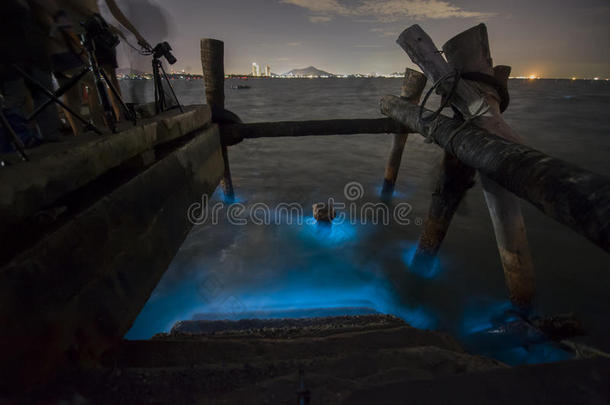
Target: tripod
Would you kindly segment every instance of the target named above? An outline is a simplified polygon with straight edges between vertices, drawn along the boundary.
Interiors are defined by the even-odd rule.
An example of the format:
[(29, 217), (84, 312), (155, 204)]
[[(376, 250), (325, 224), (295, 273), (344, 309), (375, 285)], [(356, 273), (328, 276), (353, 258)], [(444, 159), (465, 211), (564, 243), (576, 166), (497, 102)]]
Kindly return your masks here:
[(117, 132), (117, 124), (118, 118), (111, 103), (107, 89), (110, 89), (114, 97), (118, 102), (123, 110), (125, 117), (129, 120), (133, 121), (134, 125), (137, 125), (137, 119), (135, 113), (132, 112), (121, 97), (120, 94), (108, 77), (107, 73), (100, 67), (95, 54), (95, 41), (91, 36), (86, 33), (82, 35), (82, 41), (88, 57), (89, 66), (85, 68), (93, 73), (94, 79), (98, 93), (99, 100), (103, 108), (107, 124), (113, 133)]
[[(159, 57), (160, 56), (154, 53), (152, 63), (154, 86), (155, 101), (156, 115), (171, 108), (179, 108), (181, 113), (185, 113), (177, 97), (170, 81)], [(167, 102), (165, 92), (163, 88), (163, 79), (165, 79), (174, 99), (175, 99), (177, 105), (172, 107), (169, 106)]]
[(26, 118), (31, 121), (36, 116), (45, 108), (49, 105), (54, 102), (63, 108), (74, 117), (84, 124), (88, 128), (101, 135), (102, 131), (68, 106), (59, 98), (62, 95), (70, 88), (76, 84), (89, 70), (88, 68), (84, 69), (79, 75), (77, 75), (64, 86), (57, 91), (53, 92), (45, 87), (45, 86), (29, 75), (17, 65), (12, 65), (12, 68), (23, 78), (46, 95), (49, 99), (41, 105)]
[(76, 85), (87, 73), (92, 72), (94, 76), (94, 80), (98, 91), (99, 100), (103, 108), (107, 124), (113, 133), (117, 132), (116, 124), (118, 120), (109, 98), (107, 87), (111, 90), (115, 98), (120, 104), (124, 112), (126, 118), (137, 124), (136, 115), (130, 110), (122, 99), (118, 91), (108, 77), (106, 73), (99, 65), (95, 56), (95, 43), (87, 34), (83, 34), (82, 40), (88, 59), (88, 66), (84, 67), (81, 72), (71, 78), (65, 85), (60, 87), (55, 93), (48, 89), (18, 66), (14, 64), (12, 67), (17, 73), (46, 95), (48, 100), (36, 108), (26, 119), (32, 120), (49, 105), (54, 102), (60, 106), (89, 129), (101, 135), (102, 131), (89, 121), (65, 104), (60, 98), (63, 94)]

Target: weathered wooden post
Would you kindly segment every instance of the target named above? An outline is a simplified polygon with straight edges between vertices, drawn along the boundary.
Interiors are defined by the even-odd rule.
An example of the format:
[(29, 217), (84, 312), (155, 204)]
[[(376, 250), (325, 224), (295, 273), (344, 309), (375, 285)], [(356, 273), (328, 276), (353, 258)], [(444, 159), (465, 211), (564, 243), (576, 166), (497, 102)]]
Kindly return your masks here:
[(427, 218), (418, 242), (417, 249), (411, 264), (412, 268), (430, 268), (433, 264), (456, 211), (467, 192), (474, 184), (476, 171), (460, 162), (457, 158), (445, 152), (434, 190)]
[[(408, 133), (397, 133), (393, 135), (393, 141), (388, 160), (385, 170), (383, 186), (381, 196), (385, 200), (389, 200), (393, 194), (399, 170), (405, 145), (408, 138)], [(426, 75), (407, 67), (403, 80), (402, 85), (401, 97), (415, 104), (418, 104), (422, 93), (427, 81)]]
[[(411, 264), (414, 268), (428, 268), (432, 266), (447, 232), (453, 217), (465, 195), (475, 182), (476, 171), (462, 163), (450, 153), (445, 152), (433, 194), (428, 215), (418, 242), (416, 251)], [(497, 82), (505, 88), (511, 71), (511, 66), (499, 65), (494, 68), (494, 76)], [(504, 97), (508, 100), (508, 92)]]
[[(512, 301), (521, 307), (529, 307), (533, 302), (535, 291), (534, 270), (519, 199), (486, 176), (480, 176), (485, 196), (493, 224), (498, 248), (501, 257), (505, 277)], [(450, 39), (443, 47), (444, 52), (448, 62), (461, 72), (476, 72), (495, 77), (496, 73), (493, 68), (488, 39), (487, 30), (485, 24), (480, 24)], [(502, 137), (523, 143), (521, 138), (510, 128), (501, 115), (499, 92), (488, 84), (478, 81), (472, 84), (484, 97), (490, 108), (491, 117), (478, 117), (474, 124)]]
[[(467, 192), (474, 184), (476, 171), (462, 163), (450, 153), (445, 152), (433, 195), (428, 215), (418, 242), (417, 249), (411, 264), (414, 268), (428, 268), (432, 266), (447, 232), (454, 215)], [(499, 65), (494, 68), (494, 78), (505, 87), (511, 70), (510, 66)]]
[[(206, 102), (210, 107), (212, 114), (212, 118), (215, 122), (224, 113), (225, 107), (224, 78), (224, 43), (219, 40), (206, 38), (201, 40), (201, 59), (205, 86)], [(226, 200), (230, 203), (234, 202), (235, 198), (230, 169), (227, 146), (223, 141), (222, 148), (222, 154), (224, 162), (224, 175), (221, 183)]]
[[(512, 302), (522, 308), (528, 308), (532, 305), (535, 291), (532, 261), (518, 198), (484, 176), (480, 176), (483, 186), (495, 233), (509, 294)], [(397, 42), (434, 82), (446, 77), (456, 68), (459, 72), (480, 73), (494, 77), (485, 24), (481, 24), (451, 39), (443, 48), (448, 60), (443, 59), (430, 37), (417, 25), (411, 26), (402, 33)], [(500, 110), (500, 98), (497, 91), (487, 84), (462, 80), (458, 84), (452, 103), (466, 118), (474, 118), (473, 123), (501, 137), (521, 144), (521, 139), (503, 120)]]

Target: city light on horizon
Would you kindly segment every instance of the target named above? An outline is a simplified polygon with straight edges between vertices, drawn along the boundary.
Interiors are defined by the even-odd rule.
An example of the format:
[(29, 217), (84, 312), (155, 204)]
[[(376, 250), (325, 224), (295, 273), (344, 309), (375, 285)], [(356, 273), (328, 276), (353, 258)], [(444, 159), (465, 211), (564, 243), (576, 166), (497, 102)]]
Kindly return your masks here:
[[(591, 79), (597, 77), (601, 80), (610, 77), (610, 62), (599, 42), (610, 36), (607, 12), (597, 12), (600, 0), (584, 0), (573, 6), (559, 7), (549, 0), (541, 0), (526, 7), (513, 7), (507, 4), (494, 2), (467, 5), (464, 0), (449, 0), (445, 2), (421, 1), (434, 7), (444, 2), (458, 10), (468, 9), (468, 13), (455, 12), (447, 16), (426, 11), (419, 15), (400, 14), (396, 16), (380, 15), (382, 7), (367, 9), (371, 15), (337, 14), (324, 2), (320, 2), (321, 9), (315, 12), (311, 10), (317, 2), (297, 0), (261, 2), (241, 0), (204, 4), (195, 0), (176, 0), (170, 4), (155, 1), (166, 18), (166, 34), (156, 34), (159, 24), (153, 25), (149, 13), (143, 11), (134, 17), (134, 24), (142, 29), (149, 42), (169, 41), (179, 62), (176, 69), (199, 75), (201, 71), (198, 44), (201, 38), (211, 37), (225, 41), (225, 71), (229, 73), (250, 75), (252, 61), (256, 60), (260, 65), (261, 75), (265, 73), (265, 65), (269, 64), (277, 75), (311, 65), (336, 75), (367, 75), (378, 71), (380, 76), (389, 76), (408, 67), (414, 68), (407, 55), (395, 42), (402, 31), (416, 22), (425, 29), (439, 48), (457, 32), (456, 25), (464, 29), (482, 22), (487, 25), (494, 64), (512, 66), (513, 76), (528, 77), (534, 72), (537, 78)], [(150, 63), (126, 46), (120, 53), (120, 67), (130, 67), (143, 72), (148, 72)], [(256, 19), (257, 24), (234, 24), (236, 8), (241, 15)], [(355, 6), (348, 0), (332, 0), (346, 9), (353, 10)], [(417, 2), (395, 2), (398, 9), (407, 9)], [(579, 35), (572, 35), (563, 28), (567, 24), (574, 27)], [(476, 18), (477, 13), (482, 13), (486, 17)]]

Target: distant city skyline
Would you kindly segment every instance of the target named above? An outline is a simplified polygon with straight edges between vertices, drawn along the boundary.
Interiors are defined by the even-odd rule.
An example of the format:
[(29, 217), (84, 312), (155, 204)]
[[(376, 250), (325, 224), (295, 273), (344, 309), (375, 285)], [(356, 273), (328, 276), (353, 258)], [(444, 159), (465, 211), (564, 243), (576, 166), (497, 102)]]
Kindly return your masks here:
[(272, 74), (270, 65), (268, 64), (264, 65), (264, 71), (259, 64), (255, 62), (252, 62), (252, 64), (251, 75), (257, 77), (270, 77)]
[[(483, 0), (235, 0), (203, 3), (196, 0), (123, 0), (121, 5), (150, 42), (169, 40), (179, 61), (172, 69), (201, 74), (199, 39), (205, 36), (225, 41), (225, 72), (232, 74), (249, 74), (252, 61), (262, 61), (259, 67), (263, 74), (267, 64), (273, 67), (273, 73), (281, 74), (291, 70), (311, 66), (336, 74), (375, 74), (388, 75), (414, 66), (395, 41), (402, 30), (415, 23), (419, 24), (428, 32), (439, 47), (454, 35), (481, 22), (487, 23), (494, 63), (512, 65), (514, 76), (528, 77), (589, 78), (598, 77), (604, 79), (610, 77), (610, 23), (610, 7), (606, 0), (553, 0), (494, 2)], [(121, 66), (145, 70), (149, 61), (124, 44), (119, 51)]]

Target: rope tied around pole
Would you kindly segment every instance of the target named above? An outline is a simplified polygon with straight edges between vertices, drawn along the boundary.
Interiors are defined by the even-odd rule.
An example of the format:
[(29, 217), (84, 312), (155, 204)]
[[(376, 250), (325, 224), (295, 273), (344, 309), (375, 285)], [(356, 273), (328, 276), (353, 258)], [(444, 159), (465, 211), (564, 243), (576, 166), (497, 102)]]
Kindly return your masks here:
[[(491, 80), (498, 81), (492, 76), (481, 74), (487, 77), (484, 80), (478, 77), (475, 79), (472, 73), (461, 73), (457, 68), (438, 79), (427, 92), (420, 106), (419, 113), (419, 119), (423, 126), (426, 130), (424, 134), (425, 142), (431, 144), (434, 140), (432, 135), (438, 127), (439, 121), (438, 119), (445, 108), (451, 106), (457, 118), (463, 120), (460, 126), (455, 129), (450, 135), (446, 144), (449, 148), (449, 152), (454, 156), (456, 155), (453, 145), (453, 140), (457, 133), (463, 129), (475, 119), (485, 115), (491, 107), (482, 105), (474, 114), (465, 116), (451, 105), (452, 100), (456, 93), (458, 85), (461, 79), (482, 81)], [(450, 79), (454, 80), (448, 93), (442, 95), (441, 104), (438, 109), (424, 117), (425, 106), (432, 92), (440, 88), (444, 83)], [(509, 102), (502, 95), (504, 110)], [(506, 95), (509, 92), (505, 91)]]
[(449, 153), (456, 157), (456, 153), (453, 145), (453, 141), (456, 135), (476, 118), (483, 116), (489, 111), (490, 107), (488, 106), (481, 106), (475, 114), (471, 115), (465, 119), (460, 115), (464, 121), (450, 134), (446, 144), (448, 148)]
[[(432, 133), (435, 131), (438, 124), (438, 118), (443, 110), (451, 104), (451, 101), (456, 92), (459, 81), (461, 76), (459, 71), (457, 69), (446, 74), (436, 81), (426, 93), (420, 106), (419, 113), (419, 121), (423, 124), (431, 124), (424, 135), (426, 143), (433, 143)], [(443, 95), (439, 108), (432, 113), (426, 116), (424, 116), (425, 107), (432, 93), (436, 90), (450, 78), (453, 78), (453, 83), (448, 94)]]

